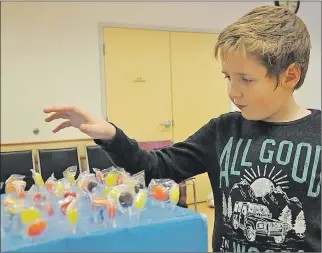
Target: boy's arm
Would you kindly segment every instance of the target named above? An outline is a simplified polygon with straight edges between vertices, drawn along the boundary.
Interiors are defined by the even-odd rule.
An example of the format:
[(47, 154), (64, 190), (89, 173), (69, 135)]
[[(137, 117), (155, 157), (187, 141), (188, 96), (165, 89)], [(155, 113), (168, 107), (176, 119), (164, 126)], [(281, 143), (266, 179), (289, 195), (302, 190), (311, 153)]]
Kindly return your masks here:
[(212, 145), (214, 144), (215, 128), (215, 120), (213, 119), (186, 140), (175, 144), (171, 147), (155, 151), (147, 151), (139, 147), (137, 141), (129, 138), (122, 130), (115, 126), (116, 128), (116, 134), (112, 140), (95, 139), (96, 144), (100, 145), (107, 153), (112, 153), (116, 155), (118, 159), (117, 165), (122, 167), (131, 174), (144, 170), (148, 178), (170, 178), (177, 182), (180, 182), (193, 176), (206, 172), (208, 164), (208, 155)]

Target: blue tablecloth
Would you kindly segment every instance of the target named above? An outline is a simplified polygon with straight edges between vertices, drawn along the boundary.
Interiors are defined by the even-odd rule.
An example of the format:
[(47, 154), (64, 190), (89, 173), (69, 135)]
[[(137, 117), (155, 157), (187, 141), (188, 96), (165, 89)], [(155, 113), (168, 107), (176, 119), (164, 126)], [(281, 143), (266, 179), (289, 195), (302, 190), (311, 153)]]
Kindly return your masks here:
[(182, 252), (208, 252), (207, 220), (204, 216), (190, 210), (177, 207), (171, 212), (166, 204), (164, 209), (149, 202), (146, 208), (139, 219), (125, 215), (118, 215), (116, 221), (117, 227), (115, 228), (93, 223), (93, 219), (92, 212), (89, 205), (83, 205), (80, 209), (80, 217), (76, 234), (72, 234), (65, 217), (60, 212), (56, 212), (55, 217), (47, 220), (47, 228), (43, 234), (36, 238), (34, 242), (29, 239), (11, 235), (5, 232), (1, 236), (1, 252), (60, 252), (64, 251), (73, 252), (108, 252), (112, 251), (117, 252)]

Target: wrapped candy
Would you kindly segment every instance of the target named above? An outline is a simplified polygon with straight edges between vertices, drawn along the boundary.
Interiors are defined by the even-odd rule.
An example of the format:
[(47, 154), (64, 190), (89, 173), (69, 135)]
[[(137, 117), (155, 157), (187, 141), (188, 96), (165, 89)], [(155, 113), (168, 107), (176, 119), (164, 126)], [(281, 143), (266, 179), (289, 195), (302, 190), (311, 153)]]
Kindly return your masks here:
[(24, 175), (15, 174), (11, 175), (6, 181), (5, 184), (5, 193), (9, 195), (11, 194), (15, 194), (16, 192), (16, 190), (13, 183), (16, 181), (22, 181), (25, 177)]
[(102, 171), (96, 168), (93, 168), (94, 173), (95, 171), (96, 178), (98, 182), (98, 183), (103, 184), (105, 183), (105, 178), (108, 173), (108, 169), (106, 169), (102, 170)]
[(116, 168), (113, 166), (108, 169), (108, 172), (105, 178), (105, 182), (106, 186), (111, 187), (123, 184), (130, 179), (130, 174), (126, 172), (123, 168)]
[(58, 179), (55, 185), (55, 189), (54, 192), (57, 197), (61, 197), (63, 195), (64, 191), (64, 183), (63, 179), (59, 179), (59, 181)]
[(177, 183), (173, 183), (169, 190), (169, 198), (171, 205), (171, 209), (173, 210), (177, 205), (179, 201), (180, 197), (180, 188), (178, 184)]
[(131, 192), (127, 186), (127, 185), (122, 184), (124, 185), (120, 185), (113, 187), (111, 191), (109, 192), (108, 197), (113, 200), (120, 211), (124, 214), (124, 213), (128, 213), (129, 215), (133, 215), (132, 208), (134, 200), (134, 196), (133, 192)]
[(24, 198), (26, 197), (25, 192), (26, 182), (22, 180), (16, 180), (12, 182), (13, 187), (15, 190), (16, 196), (19, 198)]
[(31, 170), (33, 179), (37, 187), (40, 188), (44, 187), (44, 185), (45, 185), (42, 177), (41, 174), (34, 169)]
[[(113, 199), (99, 196), (94, 196), (91, 200), (93, 215), (94, 223), (96, 224), (103, 223), (108, 226), (108, 221), (111, 221), (112, 225), (112, 227), (116, 227), (116, 209), (115, 202)], [(104, 217), (107, 216), (106, 218)]]
[(10, 230), (12, 234), (17, 235), (21, 234), (22, 224), (20, 220), (20, 214), (23, 209), (24, 209), (25, 203), (22, 199), (18, 200), (10, 201), (10, 203), (7, 203), (5, 207), (6, 216), (5, 227), (6, 227)]
[(125, 183), (128, 187), (131, 192), (133, 192), (133, 194), (137, 194), (140, 190), (145, 188), (145, 172), (143, 171), (140, 172), (135, 174), (130, 177)]
[[(67, 219), (71, 227), (72, 231), (73, 234), (77, 233), (76, 232), (77, 225), (79, 217), (78, 206), (78, 200), (76, 197), (72, 197), (71, 200), (71, 201), (68, 205), (66, 209), (66, 213)], [(71, 196), (70, 194), (69, 196)], [(68, 199), (68, 196), (67, 197)]]
[(97, 187), (93, 188), (90, 195), (91, 204), (92, 206), (94, 224), (98, 224), (102, 223), (108, 226), (108, 222), (111, 222), (113, 227), (116, 227), (116, 207), (114, 199), (110, 198), (110, 196), (105, 194), (102, 190), (102, 186), (101, 188), (99, 184)]
[(97, 185), (95, 174), (91, 173), (90, 173), (87, 171), (85, 171), (80, 174), (76, 181), (77, 189), (80, 196), (86, 196), (88, 197), (93, 188), (95, 188)]
[(54, 215), (54, 209), (49, 197), (48, 193), (46, 193), (40, 192), (42, 193), (37, 193), (32, 197), (33, 205), (39, 209), (45, 216), (49, 217)]
[(52, 173), (52, 175), (46, 180), (45, 184), (47, 191), (48, 192), (53, 194), (54, 193), (55, 193), (56, 188), (57, 180), (54, 176), (54, 173)]
[(45, 220), (41, 218), (41, 214), (39, 210), (37, 208), (33, 207), (28, 207), (30, 208), (24, 208), (20, 213), (20, 220), (22, 225), (22, 230), (23, 236), (29, 237), (33, 239), (38, 236), (42, 234), (47, 227), (47, 224)]
[(32, 242), (34, 239), (34, 238), (42, 234), (47, 227), (47, 224), (45, 220), (43, 219), (39, 219), (35, 221), (34, 221), (27, 225), (25, 232), (28, 237), (32, 238)]
[[(170, 179), (152, 179), (148, 187), (150, 195), (154, 200), (161, 203), (161, 207), (164, 207), (164, 203), (168, 202), (172, 203), (172, 206), (178, 202), (180, 193), (179, 191), (179, 187), (177, 183)], [(170, 196), (171, 194), (171, 198), (170, 200)]]
[(75, 181), (75, 177), (77, 172), (77, 168), (79, 168), (75, 165), (73, 166), (71, 166), (66, 169), (63, 173), (63, 177), (67, 179), (68, 179), (69, 182), (71, 186), (72, 186)]
[(144, 189), (139, 189), (139, 190), (136, 194), (134, 198), (134, 201), (133, 206), (135, 207), (138, 219), (140, 218), (142, 212), (146, 205), (148, 197), (148, 191), (145, 187)]
[(73, 203), (73, 201), (77, 198), (71, 195), (69, 195), (67, 196), (62, 200), (61, 199), (58, 203), (60, 207), (61, 212), (65, 215), (66, 215), (67, 209), (69, 205)]

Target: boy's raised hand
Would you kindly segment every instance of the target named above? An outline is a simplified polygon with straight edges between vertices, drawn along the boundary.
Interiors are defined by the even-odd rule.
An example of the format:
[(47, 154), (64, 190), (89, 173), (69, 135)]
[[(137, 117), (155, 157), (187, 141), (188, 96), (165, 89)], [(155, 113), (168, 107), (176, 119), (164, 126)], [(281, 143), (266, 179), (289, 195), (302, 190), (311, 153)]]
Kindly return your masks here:
[(97, 118), (73, 106), (54, 106), (43, 109), (45, 113), (53, 113), (45, 119), (46, 122), (50, 122), (57, 119), (67, 119), (52, 130), (55, 133), (65, 128), (73, 126), (73, 127), (77, 128), (84, 133), (95, 139), (109, 139), (115, 136), (116, 130), (114, 126), (101, 118)]

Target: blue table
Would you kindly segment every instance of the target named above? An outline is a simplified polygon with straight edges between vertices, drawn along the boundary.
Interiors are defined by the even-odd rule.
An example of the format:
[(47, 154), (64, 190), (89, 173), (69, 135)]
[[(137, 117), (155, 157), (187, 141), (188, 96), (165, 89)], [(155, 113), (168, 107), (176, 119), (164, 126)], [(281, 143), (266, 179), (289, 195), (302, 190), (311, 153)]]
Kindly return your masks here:
[(1, 237), (1, 252), (77, 252), (149, 252), (208, 252), (207, 219), (202, 215), (190, 210), (179, 207), (172, 211), (170, 211), (167, 205), (164, 209), (149, 202), (146, 208), (141, 215), (140, 219), (131, 218), (128, 216), (117, 216), (117, 227), (113, 228), (93, 223), (92, 213), (90, 209), (90, 205), (83, 205), (80, 209), (80, 217), (76, 235), (72, 234), (67, 224), (66, 217), (59, 212), (52, 218), (47, 220), (48, 227), (43, 234), (37, 237), (33, 243), (28, 239), (4, 233)]

